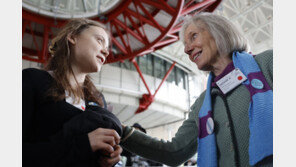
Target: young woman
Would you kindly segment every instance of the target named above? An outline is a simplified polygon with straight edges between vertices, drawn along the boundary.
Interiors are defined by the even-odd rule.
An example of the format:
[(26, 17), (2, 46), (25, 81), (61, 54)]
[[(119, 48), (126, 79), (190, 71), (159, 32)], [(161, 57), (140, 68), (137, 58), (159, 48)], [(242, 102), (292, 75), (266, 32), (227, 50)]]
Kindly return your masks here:
[(105, 28), (98, 22), (86, 19), (74, 19), (69, 22), (57, 35), (52, 41), (49, 50), (52, 56), (45, 70), (40, 70), (31, 68), (23, 70), (23, 79), (22, 83), (23, 97), (23, 166), (44, 166), (111, 166), (120, 160), (121, 147), (119, 146), (120, 136), (122, 132), (120, 121), (110, 112), (106, 110), (106, 103), (103, 96), (95, 87), (88, 75), (88, 73), (99, 72), (108, 55), (109, 36)]

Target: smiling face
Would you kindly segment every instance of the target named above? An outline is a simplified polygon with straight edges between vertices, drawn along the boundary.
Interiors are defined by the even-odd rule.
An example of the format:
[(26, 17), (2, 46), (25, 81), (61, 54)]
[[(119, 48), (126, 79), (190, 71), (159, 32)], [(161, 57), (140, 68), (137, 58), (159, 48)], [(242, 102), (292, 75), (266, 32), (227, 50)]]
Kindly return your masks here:
[[(205, 26), (201, 21), (197, 21), (197, 23), (196, 24), (192, 23), (188, 25), (184, 32), (184, 41), (185, 47), (184, 52), (189, 55), (190, 60), (196, 64), (198, 68), (199, 69), (205, 71), (212, 71), (214, 67), (214, 66), (218, 61), (219, 55), (215, 41), (211, 34), (205, 29), (201, 27), (205, 27)], [(201, 26), (196, 26), (196, 25), (200, 25)]]
[(83, 30), (80, 34), (76, 35), (73, 37), (68, 37), (69, 42), (72, 44), (71, 49), (71, 53), (72, 58), (71, 61), (71, 65), (75, 68), (84, 73), (99, 72), (109, 53), (108, 50), (109, 43), (108, 42), (108, 35), (104, 29), (100, 27), (96, 26), (90, 26), (90, 27)]

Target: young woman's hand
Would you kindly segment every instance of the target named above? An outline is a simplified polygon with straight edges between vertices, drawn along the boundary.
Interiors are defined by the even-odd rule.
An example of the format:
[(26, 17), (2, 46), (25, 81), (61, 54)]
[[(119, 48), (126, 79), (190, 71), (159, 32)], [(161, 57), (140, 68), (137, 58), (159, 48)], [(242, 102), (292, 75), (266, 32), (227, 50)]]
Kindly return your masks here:
[(115, 130), (111, 129), (109, 129), (99, 128), (89, 133), (88, 134), (89, 141), (93, 152), (99, 151), (108, 155), (112, 154), (115, 150), (114, 151), (115, 146), (119, 144), (120, 140), (120, 136), (118, 134)]
[(120, 154), (122, 153), (122, 148), (118, 145), (117, 144), (114, 148), (114, 151), (111, 155), (110, 153), (110, 157), (106, 156), (100, 156), (99, 161), (98, 161), (101, 167), (102, 166), (107, 167), (111, 167), (121, 160)]

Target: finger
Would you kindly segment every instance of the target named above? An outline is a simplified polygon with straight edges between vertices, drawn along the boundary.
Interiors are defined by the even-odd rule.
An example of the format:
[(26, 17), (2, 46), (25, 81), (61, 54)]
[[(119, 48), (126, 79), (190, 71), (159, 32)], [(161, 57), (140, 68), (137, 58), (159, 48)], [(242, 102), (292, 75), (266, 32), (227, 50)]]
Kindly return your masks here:
[(101, 133), (105, 134), (103, 135), (113, 136), (115, 139), (115, 141), (118, 145), (120, 141), (120, 136), (119, 135), (115, 130), (111, 129), (98, 128), (101, 129)]
[(112, 147), (116, 146), (115, 140), (113, 136), (103, 136), (102, 139), (103, 137), (103, 142), (110, 144)]
[(114, 148), (115, 151), (112, 153), (110, 155), (111, 158), (118, 156), (122, 153), (123, 150), (122, 149), (120, 146), (116, 145)]
[(111, 154), (112, 153), (114, 152), (114, 148), (109, 144), (108, 144), (101, 142), (102, 143), (98, 143), (98, 148), (99, 150), (103, 150)]
[(122, 157), (118, 156), (114, 158), (108, 158), (107, 161), (108, 164), (113, 165), (121, 160), (121, 158)]

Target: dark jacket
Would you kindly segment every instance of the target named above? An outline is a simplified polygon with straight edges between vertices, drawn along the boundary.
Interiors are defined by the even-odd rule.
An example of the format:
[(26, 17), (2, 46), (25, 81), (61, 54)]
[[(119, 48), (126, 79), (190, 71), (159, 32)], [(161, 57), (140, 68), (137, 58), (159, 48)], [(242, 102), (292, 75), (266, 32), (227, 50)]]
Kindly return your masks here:
[(101, 154), (92, 152), (88, 138), (88, 133), (100, 127), (102, 128), (115, 129), (120, 136), (122, 134), (121, 123), (112, 113), (101, 107), (88, 105), (89, 101), (86, 100), (86, 110), (83, 111), (66, 102), (65, 100), (55, 101), (50, 98), (46, 95), (54, 80), (48, 72), (41, 70), (31, 68), (23, 70), (22, 87), (22, 135), (23, 143), (22, 147), (23, 163), (23, 167), (29, 166), (32, 167), (36, 166), (40, 167), (55, 166), (53, 167), (68, 166), (81, 166), (85, 167), (98, 166), (97, 162), (100, 155)]

